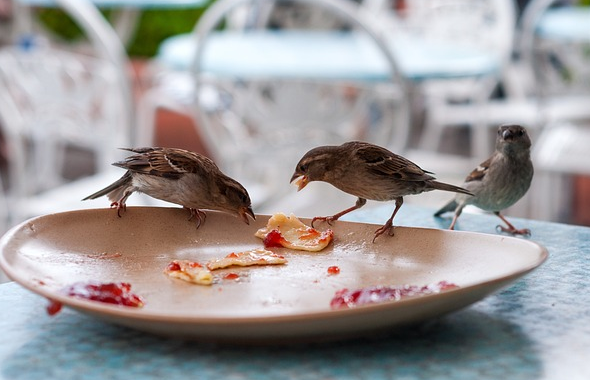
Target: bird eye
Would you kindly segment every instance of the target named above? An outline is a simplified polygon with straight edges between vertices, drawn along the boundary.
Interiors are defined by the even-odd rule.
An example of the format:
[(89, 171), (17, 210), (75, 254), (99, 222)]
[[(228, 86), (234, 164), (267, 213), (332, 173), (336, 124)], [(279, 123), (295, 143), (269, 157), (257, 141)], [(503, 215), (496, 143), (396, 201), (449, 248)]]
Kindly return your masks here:
[(300, 172), (306, 172), (308, 168), (308, 164), (300, 164), (298, 170)]

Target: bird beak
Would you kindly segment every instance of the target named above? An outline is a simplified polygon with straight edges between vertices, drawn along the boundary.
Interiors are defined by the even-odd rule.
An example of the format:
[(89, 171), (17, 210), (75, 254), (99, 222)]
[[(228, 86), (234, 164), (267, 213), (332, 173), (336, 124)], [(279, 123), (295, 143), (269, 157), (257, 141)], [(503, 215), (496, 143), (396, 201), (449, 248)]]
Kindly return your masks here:
[(249, 225), (249, 217), (251, 217), (254, 221), (256, 218), (251, 207), (241, 207), (239, 210), (239, 215), (244, 222)]
[(291, 183), (295, 184), (298, 188), (298, 191), (302, 190), (309, 182), (309, 180), (307, 176), (303, 175), (298, 175), (296, 172), (291, 179)]
[(506, 140), (511, 137), (512, 137), (512, 131), (511, 133), (510, 129), (507, 129), (503, 131), (502, 136), (503, 139)]

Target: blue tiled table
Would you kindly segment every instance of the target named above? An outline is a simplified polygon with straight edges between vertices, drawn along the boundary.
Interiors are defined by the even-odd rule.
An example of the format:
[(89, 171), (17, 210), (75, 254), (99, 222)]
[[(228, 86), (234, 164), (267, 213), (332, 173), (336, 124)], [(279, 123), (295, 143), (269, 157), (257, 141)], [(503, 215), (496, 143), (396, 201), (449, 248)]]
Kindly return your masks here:
[[(171, 340), (104, 323), (68, 309), (52, 318), (45, 314), (46, 301), (13, 283), (0, 285), (0, 379), (173, 379), (177, 378), (254, 379), (342, 379), (355, 378), (378, 379), (386, 378), (409, 379), (590, 379), (590, 228), (526, 220), (515, 220), (516, 225), (532, 229), (532, 238), (547, 248), (550, 254), (546, 263), (508, 288), (479, 302), (464, 310), (401, 332), (378, 338), (367, 338), (342, 342), (278, 347), (243, 347)], [(443, 228), (449, 223), (432, 217), (433, 210), (405, 204), (396, 221), (402, 225)], [(498, 220), (495, 216), (464, 214), (459, 221), (460, 229), (494, 234)], [(392, 205), (350, 213), (349, 220), (382, 223), (390, 214)]]
[[(383, 54), (368, 36), (358, 33), (331, 31), (254, 31), (245, 33), (226, 31), (212, 33), (208, 38), (203, 54), (202, 71), (222, 76), (238, 77), (243, 76), (252, 77), (335, 79), (365, 81), (389, 81), (391, 76), (390, 68)], [(492, 75), (500, 71), (500, 62), (496, 56), (483, 48), (430, 41), (412, 37), (400, 37), (391, 41), (389, 47), (398, 61), (401, 74), (413, 81), (460, 78)], [(164, 66), (179, 70), (189, 70), (197, 47), (194, 35), (182, 34), (166, 39), (160, 46), (157, 58)], [(236, 66), (236, 56), (240, 64)]]
[(577, 7), (566, 7), (548, 10), (543, 16), (538, 27), (537, 32), (541, 37), (558, 41), (575, 42), (590, 42), (590, 7)]

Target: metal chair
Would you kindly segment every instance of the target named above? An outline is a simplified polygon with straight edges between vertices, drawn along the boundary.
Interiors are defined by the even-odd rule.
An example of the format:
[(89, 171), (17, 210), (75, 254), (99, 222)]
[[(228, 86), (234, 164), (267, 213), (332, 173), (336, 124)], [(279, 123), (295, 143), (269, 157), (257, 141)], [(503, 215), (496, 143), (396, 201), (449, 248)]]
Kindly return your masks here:
[(417, 83), (419, 96), (423, 98), (424, 106), (422, 110), (424, 114), (424, 129), (419, 142), (419, 147), (428, 151), (435, 152), (439, 151), (445, 130), (450, 127), (469, 126), (471, 135), (469, 154), (473, 163), (491, 152), (493, 145), (488, 135), (490, 125), (497, 127), (495, 120), (490, 123), (486, 117), (485, 107), (502, 80), (511, 58), (516, 21), (515, 5), (512, 0), (416, 0), (403, 2), (404, 6), (395, 8), (389, 0), (367, 0), (365, 6), (372, 10), (383, 24), (389, 25), (392, 34), (391, 39), (399, 39), (400, 35), (437, 44), (443, 49), (447, 46), (460, 46), (486, 51), (489, 60), (482, 60), (479, 69), (475, 68), (461, 77), (437, 76), (434, 70), (432, 76), (423, 78)]
[[(79, 200), (96, 187), (105, 185), (114, 176), (111, 164), (122, 156), (117, 148), (134, 145), (134, 109), (129, 79), (127, 75), (128, 62), (126, 53), (118, 37), (94, 6), (86, 0), (55, 0), (86, 34), (86, 43), (70, 46), (45, 35), (34, 34), (20, 25), (15, 34), (17, 39), (13, 45), (0, 49), (0, 125), (6, 138), (9, 155), (9, 190), (11, 218), (13, 223), (35, 215), (84, 206)], [(71, 163), (71, 150), (89, 152), (95, 170), (83, 179), (89, 184), (73, 194), (67, 190), (73, 185), (65, 168)]]
[(536, 170), (536, 184), (531, 202), (542, 207), (532, 207), (533, 216), (540, 219), (568, 221), (568, 201), (571, 194), (571, 178), (575, 175), (590, 175), (590, 155), (587, 148), (590, 144), (590, 59), (587, 53), (590, 48), (590, 7), (560, 5), (556, 0), (532, 0), (523, 13), (520, 51), (523, 60), (529, 64), (535, 79), (533, 88), (538, 101), (540, 131), (533, 150), (533, 157)]
[[(203, 15), (196, 26), (194, 36), (196, 47), (193, 69), (195, 83), (196, 117), (202, 135), (215, 159), (226, 172), (250, 186), (261, 210), (274, 210), (294, 193), (289, 178), (299, 158), (308, 150), (319, 145), (337, 144), (354, 139), (373, 141), (402, 153), (406, 146), (409, 132), (408, 108), (405, 78), (401, 76), (391, 49), (382, 38), (382, 31), (372, 23), (366, 11), (353, 2), (340, 0), (299, 0), (295, 2), (326, 10), (352, 26), (348, 31), (327, 31), (292, 29), (275, 31), (253, 22), (254, 27), (239, 30), (217, 29), (237, 6), (249, 5), (255, 7), (266, 2), (247, 0), (221, 0), (214, 3)], [(378, 65), (385, 64), (385, 76), (373, 77), (372, 65), (362, 59), (379, 55)], [(288, 201), (292, 210), (295, 204)]]

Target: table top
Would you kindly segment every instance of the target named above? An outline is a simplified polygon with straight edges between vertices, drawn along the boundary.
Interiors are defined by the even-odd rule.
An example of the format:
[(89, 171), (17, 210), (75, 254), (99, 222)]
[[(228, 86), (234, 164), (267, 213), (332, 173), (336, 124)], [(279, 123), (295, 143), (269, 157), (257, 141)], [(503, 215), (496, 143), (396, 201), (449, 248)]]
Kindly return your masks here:
[[(353, 32), (288, 30), (290, 31), (249, 31), (245, 33), (229, 31), (212, 33), (206, 40), (203, 55), (202, 71), (223, 76), (302, 78), (372, 81), (388, 81), (392, 74), (384, 54), (366, 34)], [(499, 73), (500, 60), (487, 50), (469, 45), (453, 44), (408, 37), (392, 39), (390, 48), (399, 65), (401, 75), (412, 80), (420, 80), (432, 78), (455, 78), (487, 75)], [(166, 66), (178, 70), (188, 70), (195, 54), (196, 44), (192, 34), (172, 36), (161, 44), (157, 59)]]
[[(590, 363), (587, 359), (590, 348), (590, 326), (587, 322), (590, 302), (590, 228), (520, 219), (514, 219), (515, 225), (532, 229), (532, 239), (548, 248), (550, 258), (539, 268), (507, 288), (459, 312), (401, 331), (392, 331), (390, 335), (332, 343), (322, 343), (279, 347), (244, 347), (167, 339), (108, 324), (67, 309), (52, 318), (44, 313), (47, 301), (14, 283), (0, 284), (0, 379), (32, 379), (45, 378), (78, 379), (186, 378), (188, 374), (201, 378), (245, 379), (316, 378), (347, 378), (464, 379), (590, 379)], [(405, 204), (395, 220), (400, 225), (445, 228), (450, 221), (431, 217), (434, 210)], [(457, 227), (464, 230), (493, 233), (499, 220), (491, 215), (463, 214)], [(392, 205), (385, 205), (348, 214), (348, 220), (382, 223), (391, 213)]]
[[(152, 8), (164, 9), (169, 8), (177, 8), (200, 7), (204, 6), (209, 3), (210, 0), (92, 0), (90, 1), (98, 7), (110, 8), (129, 7), (145, 9)], [(50, 7), (56, 5), (56, 0), (16, 0), (20, 3), (25, 5)]]
[(583, 42), (590, 43), (590, 7), (582, 7), (573, 6), (569, 7), (562, 7), (548, 10), (543, 14), (536, 31), (541, 37), (554, 40), (574, 42)]

